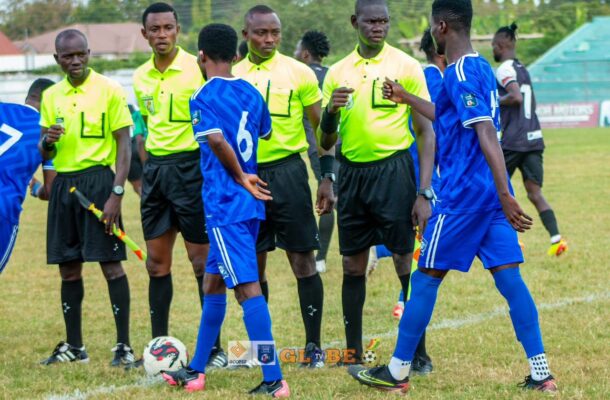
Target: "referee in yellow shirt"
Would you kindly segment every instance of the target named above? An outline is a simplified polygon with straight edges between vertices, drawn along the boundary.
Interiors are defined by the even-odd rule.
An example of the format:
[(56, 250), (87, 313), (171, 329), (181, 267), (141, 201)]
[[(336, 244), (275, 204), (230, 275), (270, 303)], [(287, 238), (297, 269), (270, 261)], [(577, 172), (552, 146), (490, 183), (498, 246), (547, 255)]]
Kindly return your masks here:
[[(302, 316), (305, 328), (307, 366), (316, 368), (325, 365), (321, 350), (320, 337), (323, 302), (323, 285), (315, 265), (314, 250), (319, 248), (318, 230), (314, 214), (306, 166), (300, 154), (308, 148), (302, 117), (306, 114), (314, 129), (319, 125), (321, 106), (321, 95), (316, 76), (308, 66), (276, 51), (281, 39), (281, 23), (276, 13), (270, 7), (259, 5), (250, 9), (245, 16), (244, 38), (248, 43), (249, 51), (247, 57), (233, 67), (234, 75), (246, 80), (256, 87), (266, 100), (272, 119), (273, 134), (270, 140), (260, 142), (258, 150), (259, 176), (267, 183), (273, 197), (272, 201), (266, 202), (266, 220), (261, 223), (257, 246), (260, 280), (263, 293), (268, 300), (268, 288), (265, 273), (267, 252), (274, 250), (276, 246), (286, 251), (289, 262), (296, 277)], [(322, 182), (318, 190), (318, 201), (316, 207), (319, 213), (329, 213), (333, 206), (332, 183), (335, 179), (332, 167), (334, 159), (331, 152), (325, 152), (321, 158)]]
[[(409, 280), (414, 240), (414, 229), (418, 224), (421, 231), (431, 213), (429, 201), (435, 137), (430, 121), (404, 105), (399, 105), (383, 99), (382, 87), (386, 78), (400, 82), (409, 92), (425, 98), (429, 97), (423, 72), (419, 62), (385, 42), (390, 27), (390, 18), (385, 0), (357, 0), (351, 22), (358, 35), (358, 44), (355, 50), (330, 68), (323, 85), (324, 109), (321, 125), (323, 147), (327, 148), (335, 142), (338, 125), (342, 143), (342, 155), (338, 183), (338, 218), (340, 251), (343, 256), (343, 276), (342, 299), (347, 347), (356, 350), (358, 362), (362, 354), (362, 314), (366, 291), (365, 276), (369, 247), (383, 243), (393, 254), (393, 259), (404, 293), (408, 293)], [(408, 129), (409, 114), (412, 118), (420, 157), (420, 196), (415, 185), (413, 161), (408, 150), (414, 140)], [(424, 345), (419, 355), (427, 358)]]
[[(194, 140), (188, 100), (204, 81), (195, 57), (176, 45), (180, 27), (175, 9), (167, 3), (154, 3), (145, 9), (142, 19), (142, 33), (148, 41), (153, 53), (149, 61), (139, 67), (134, 73), (134, 89), (142, 115), (147, 125), (148, 133), (145, 143), (147, 158), (144, 166), (141, 205), (142, 226), (148, 253), (147, 268), (150, 277), (149, 292), (152, 337), (169, 335), (169, 312), (173, 294), (171, 270), (173, 249), (178, 231), (182, 234), (188, 257), (191, 263), (197, 282), (199, 297), (203, 306), (202, 283), (209, 246), (205, 223), (201, 191), (203, 182), (199, 164), (200, 160), (199, 146)], [(210, 357), (210, 367), (223, 367), (227, 365), (227, 358), (218, 340)]]
[[(124, 92), (120, 85), (88, 68), (89, 52), (87, 39), (80, 31), (71, 29), (60, 32), (55, 41), (56, 52), (55, 59), (66, 75), (65, 79), (44, 91), (41, 109), (42, 138), (39, 146), (44, 159), (52, 159), (57, 173), (50, 195), (47, 226), (47, 263), (58, 264), (61, 278), (61, 300), (67, 339), (59, 343), (50, 356), (41, 363), (47, 365), (60, 362), (88, 362), (89, 358), (83, 344), (81, 328), (81, 306), (84, 295), (82, 272), (82, 262), (99, 262), (108, 284), (111, 304), (117, 330), (117, 345), (112, 349), (114, 356), (111, 366), (132, 366), (134, 362), (133, 350), (129, 346), (129, 325), (130, 297), (128, 281), (120, 262), (126, 259), (125, 245), (112, 234), (112, 224), (120, 225), (121, 202), (130, 162), (130, 127), (132, 123)], [(80, 206), (75, 196), (69, 190), (74, 186), (103, 210), (106, 227), (91, 213)], [(110, 168), (113, 163), (116, 168), (116, 176)]]

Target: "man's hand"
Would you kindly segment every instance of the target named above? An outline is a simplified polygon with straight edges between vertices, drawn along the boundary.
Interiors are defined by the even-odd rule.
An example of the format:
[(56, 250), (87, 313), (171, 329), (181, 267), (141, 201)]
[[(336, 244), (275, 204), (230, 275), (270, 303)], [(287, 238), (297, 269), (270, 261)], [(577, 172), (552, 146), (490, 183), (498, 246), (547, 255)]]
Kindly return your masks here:
[(506, 217), (515, 230), (519, 232), (524, 232), (530, 229), (532, 225), (532, 218), (526, 214), (524, 212), (516, 200), (512, 195), (508, 194), (504, 196), (500, 196), (500, 201), (504, 212)]
[(121, 207), (121, 199), (123, 198), (112, 193), (104, 205), (103, 213), (102, 217), (102, 221), (105, 225), (105, 230), (107, 234), (112, 235), (113, 233), (113, 226), (118, 224), (120, 215)]
[(343, 87), (341, 87), (334, 90), (331, 96), (330, 102), (327, 106), (328, 113), (334, 114), (338, 113), (340, 109), (344, 107), (349, 103), (351, 95), (354, 91), (354, 89)]
[(51, 145), (57, 143), (60, 139), (61, 135), (65, 132), (64, 128), (60, 125), (53, 125), (47, 129), (46, 134), (46, 139), (47, 144)]
[(333, 188), (332, 181), (327, 178), (323, 178), (318, 188), (317, 193), (316, 207), (316, 212), (319, 216), (330, 213), (332, 212), (336, 199), (333, 192)]
[(419, 230), (419, 233), (423, 235), (432, 212), (431, 213), (431, 208), (430, 201), (419, 195), (418, 195), (414, 204), (411, 215), (413, 227), (415, 230), (416, 226)]
[(383, 95), (384, 99), (390, 100), (390, 101), (401, 104), (405, 104), (408, 93), (399, 83), (393, 81), (386, 77), (383, 86)]
[(268, 201), (272, 200), (271, 193), (266, 187), (269, 185), (261, 179), (255, 174), (244, 174), (238, 182), (241, 185), (251, 194), (257, 199), (264, 201)]

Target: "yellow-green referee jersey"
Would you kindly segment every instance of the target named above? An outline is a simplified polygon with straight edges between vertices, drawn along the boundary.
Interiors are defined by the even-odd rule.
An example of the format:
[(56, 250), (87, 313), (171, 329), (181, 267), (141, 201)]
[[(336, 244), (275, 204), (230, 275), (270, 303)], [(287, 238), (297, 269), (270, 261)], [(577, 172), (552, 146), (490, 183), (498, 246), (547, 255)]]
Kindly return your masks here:
[(360, 56), (357, 49), (331, 67), (326, 76), (323, 87), (323, 108), (327, 105), (334, 90), (340, 87), (353, 88), (354, 92), (348, 105), (340, 110), (340, 123), (339, 134), (342, 140), (341, 150), (344, 157), (353, 162), (369, 162), (383, 159), (398, 151), (408, 149), (414, 140), (408, 129), (410, 109), (407, 105), (400, 105), (383, 99), (382, 87), (386, 77), (399, 83), (409, 92), (422, 98), (430, 100), (422, 68), (419, 62), (405, 53), (386, 43), (378, 55), (367, 60)]
[(133, 78), (134, 91), (143, 117), (147, 118), (148, 135), (145, 144), (146, 150), (155, 156), (164, 156), (177, 153), (198, 150), (199, 146), (194, 139), (189, 107), (189, 100), (191, 96), (204, 82), (196, 57), (178, 47), (178, 51), (171, 65), (162, 73), (155, 67), (153, 54), (150, 60), (136, 69)]
[(112, 133), (117, 130), (133, 124), (127, 104), (124, 90), (118, 83), (90, 69), (89, 74), (84, 83), (75, 88), (66, 78), (44, 91), (41, 106), (41, 116), (40, 125), (46, 129), (55, 124), (64, 125), (65, 132), (56, 144), (57, 153), (53, 161), (54, 167), (58, 173), (65, 173), (78, 171), (95, 166), (109, 166), (114, 164), (116, 156), (116, 142)]
[(259, 141), (258, 160), (261, 163), (271, 162), (306, 150), (308, 146), (303, 123), (304, 108), (314, 104), (322, 99), (315, 73), (306, 65), (289, 57), (276, 52), (274, 56), (259, 65), (254, 64), (247, 57), (233, 67), (233, 74), (247, 81), (256, 87), (262, 95), (266, 102), (272, 118), (272, 127), (273, 133), (269, 141)]

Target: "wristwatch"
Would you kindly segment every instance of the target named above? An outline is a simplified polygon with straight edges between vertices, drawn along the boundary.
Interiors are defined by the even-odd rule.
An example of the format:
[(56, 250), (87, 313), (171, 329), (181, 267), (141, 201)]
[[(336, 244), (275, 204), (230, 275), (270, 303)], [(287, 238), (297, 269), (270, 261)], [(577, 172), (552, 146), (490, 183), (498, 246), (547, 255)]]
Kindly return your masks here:
[(435, 197), (434, 193), (431, 187), (426, 187), (428, 188), (422, 188), (418, 189), (417, 194), (423, 196), (425, 199), (430, 201), (434, 199)]
[(123, 196), (124, 194), (124, 187), (119, 185), (117, 185), (112, 188), (112, 193), (118, 196)]
[(328, 173), (323, 174), (321, 178), (324, 179), (326, 178), (330, 179), (331, 182), (336, 182), (336, 177), (335, 173), (330, 172), (326, 172)]

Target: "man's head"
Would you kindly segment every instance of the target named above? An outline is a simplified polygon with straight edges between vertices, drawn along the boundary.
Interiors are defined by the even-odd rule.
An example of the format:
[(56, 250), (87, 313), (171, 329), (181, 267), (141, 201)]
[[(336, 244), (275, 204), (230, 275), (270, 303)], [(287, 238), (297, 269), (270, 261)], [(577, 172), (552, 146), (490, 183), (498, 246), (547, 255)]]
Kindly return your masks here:
[(446, 41), (448, 36), (457, 34), (460, 35), (470, 36), (470, 31), (473, 14), (473, 10), (471, 0), (435, 0), (432, 6), (432, 11), (430, 21), (431, 33), (435, 43), (437, 53), (441, 55), (445, 54)]
[(54, 57), (57, 63), (69, 78), (74, 81), (84, 80), (87, 75), (87, 67), (90, 53), (86, 36), (80, 31), (73, 29), (69, 29), (63, 31), (58, 34), (55, 40), (55, 47), (56, 53)]
[(55, 83), (52, 80), (44, 78), (39, 78), (34, 81), (31, 85), (29, 89), (25, 100), (25, 104), (30, 105), (40, 111), (40, 104), (42, 97), (42, 92)]
[(388, 34), (390, 26), (390, 18), (388, 8), (385, 0), (356, 0), (355, 7), (355, 14), (351, 16), (351, 21), (352, 25), (358, 32), (359, 38), (359, 42), (371, 48), (378, 48), (382, 47)]
[(222, 63), (231, 64), (235, 58), (238, 39), (237, 34), (233, 28), (224, 24), (209, 24), (200, 31), (198, 39), (198, 47), (199, 51), (198, 56), (199, 65), (203, 72), (206, 73), (206, 65), (209, 63), (221, 64)]
[(249, 10), (246, 14), (244, 20), (245, 25), (242, 33), (244, 38), (248, 43), (249, 52), (263, 59), (271, 58), (274, 54), (281, 41), (281, 22), (274, 10), (267, 6), (263, 5), (257, 5)]
[(177, 37), (180, 31), (180, 27), (177, 14), (174, 8), (170, 4), (160, 2), (152, 4), (146, 8), (143, 14), (142, 19), (143, 28), (141, 30), (143, 36), (146, 39), (156, 55), (164, 56), (172, 53), (175, 48)]
[(511, 25), (502, 27), (496, 32), (492, 41), (493, 56), (495, 61), (499, 62), (504, 59), (507, 53), (514, 54), (516, 43), (516, 31), (518, 27), (514, 21)]
[(424, 32), (420, 42), (420, 51), (425, 52), (428, 63), (438, 65), (439, 62), (445, 64), (445, 60), (444, 56), (437, 54), (436, 50), (432, 36), (429, 27)]
[(293, 57), (306, 64), (319, 63), (330, 53), (330, 44), (328, 39), (324, 33), (317, 31), (307, 31), (298, 43)]

